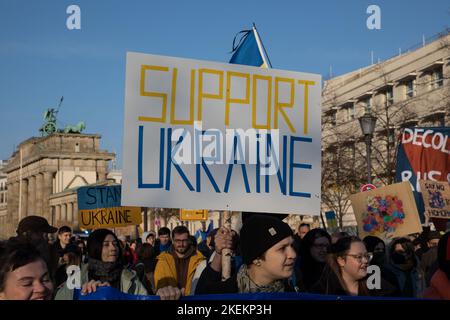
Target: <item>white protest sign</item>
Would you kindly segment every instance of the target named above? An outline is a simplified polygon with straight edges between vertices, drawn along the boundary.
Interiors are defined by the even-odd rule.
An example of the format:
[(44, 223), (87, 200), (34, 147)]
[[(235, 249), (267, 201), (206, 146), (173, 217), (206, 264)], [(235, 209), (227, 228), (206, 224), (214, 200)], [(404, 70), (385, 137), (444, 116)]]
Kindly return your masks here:
[(122, 206), (133, 206), (271, 212), (318, 215), (320, 211), (321, 141), (321, 75), (212, 62), (135, 53), (128, 53), (126, 68), (125, 111), (123, 157)]

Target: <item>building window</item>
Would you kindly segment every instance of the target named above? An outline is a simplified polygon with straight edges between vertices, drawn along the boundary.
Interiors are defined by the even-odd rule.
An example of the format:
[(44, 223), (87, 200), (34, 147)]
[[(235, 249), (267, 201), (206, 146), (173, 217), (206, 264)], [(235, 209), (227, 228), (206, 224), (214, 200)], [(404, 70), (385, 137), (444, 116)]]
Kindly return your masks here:
[(336, 125), (337, 121), (337, 112), (335, 111), (333, 111), (330, 116), (330, 120), (332, 125)]
[(353, 103), (352, 105), (348, 106), (346, 109), (346, 121), (350, 121), (355, 119), (355, 111)]
[(372, 97), (369, 97), (365, 99), (364, 98), (363, 103), (364, 107), (366, 112), (371, 112), (372, 108)]
[(79, 143), (76, 143), (75, 146), (75, 152), (80, 152), (80, 147)]
[(413, 80), (410, 80), (405, 83), (406, 91), (406, 96), (409, 98), (411, 98), (415, 96), (416, 92), (415, 92), (416, 90), (415, 79), (411, 79)]
[(394, 88), (390, 87), (386, 90), (385, 96), (386, 94), (386, 106), (391, 106), (394, 102), (393, 89)]
[(441, 87), (443, 84), (443, 73), (442, 68), (440, 68), (435, 70), (434, 70), (431, 75), (432, 80), (431, 81), (431, 88), (435, 89)]

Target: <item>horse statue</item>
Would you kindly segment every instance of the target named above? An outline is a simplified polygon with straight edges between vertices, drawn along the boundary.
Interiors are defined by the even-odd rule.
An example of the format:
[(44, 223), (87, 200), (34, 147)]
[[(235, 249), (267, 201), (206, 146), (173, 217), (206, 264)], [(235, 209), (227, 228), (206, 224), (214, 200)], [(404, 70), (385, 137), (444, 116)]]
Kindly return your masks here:
[(63, 132), (65, 133), (69, 133), (80, 134), (86, 127), (85, 123), (84, 121), (80, 121), (78, 124), (74, 125), (68, 125), (64, 128)]
[(52, 108), (50, 108), (45, 111), (44, 115), (44, 119), (45, 123), (43, 124), (39, 130), (43, 136), (45, 135), (49, 135), (56, 132), (57, 131), (56, 122), (56, 115), (58, 111)]

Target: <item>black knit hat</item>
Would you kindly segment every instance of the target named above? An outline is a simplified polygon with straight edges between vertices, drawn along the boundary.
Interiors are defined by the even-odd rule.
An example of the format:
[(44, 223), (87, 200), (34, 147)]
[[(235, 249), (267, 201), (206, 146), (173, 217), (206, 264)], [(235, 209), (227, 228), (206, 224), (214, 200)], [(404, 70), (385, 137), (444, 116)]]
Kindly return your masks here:
[(292, 230), (289, 225), (277, 218), (264, 215), (253, 215), (244, 222), (240, 232), (240, 241), (241, 253), (244, 263), (248, 265), (252, 263), (252, 261), (260, 256), (274, 245), (289, 236), (293, 236)]

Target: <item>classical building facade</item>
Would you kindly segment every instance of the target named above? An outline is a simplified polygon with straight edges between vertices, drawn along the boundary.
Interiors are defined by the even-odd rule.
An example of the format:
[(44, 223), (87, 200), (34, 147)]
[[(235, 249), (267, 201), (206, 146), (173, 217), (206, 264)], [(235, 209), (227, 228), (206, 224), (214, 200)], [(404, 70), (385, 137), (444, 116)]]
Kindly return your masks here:
[(7, 205), (7, 176), (5, 172), (4, 174), (4, 167), (9, 163), (5, 160), (0, 160), (0, 217), (6, 215)]
[(404, 127), (425, 126), (450, 126), (450, 35), (448, 31), (414, 50), (362, 69), (333, 78), (324, 83), (323, 97), (322, 136), (323, 157), (322, 198), (323, 210), (334, 210), (338, 215), (345, 216), (352, 211), (348, 195), (359, 191), (359, 187), (367, 181), (366, 145), (358, 120), (365, 112), (369, 112), (377, 118), (376, 126), (373, 138), (371, 161), (372, 167), (372, 178), (375, 185), (380, 186), (393, 183), (395, 175), (395, 160), (399, 134)]
[(109, 162), (115, 158), (115, 154), (100, 149), (100, 135), (92, 134), (70, 134), (57, 133), (44, 137), (34, 137), (22, 142), (14, 153), (3, 171), (7, 176), (7, 210), (2, 211), (0, 206), (0, 239), (14, 235), (20, 219), (28, 215), (37, 215), (45, 217), (52, 225), (59, 226), (66, 224), (74, 227), (78, 226), (77, 218), (78, 214), (76, 192), (78, 187), (107, 180)]

